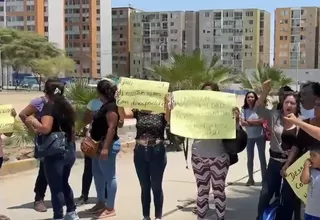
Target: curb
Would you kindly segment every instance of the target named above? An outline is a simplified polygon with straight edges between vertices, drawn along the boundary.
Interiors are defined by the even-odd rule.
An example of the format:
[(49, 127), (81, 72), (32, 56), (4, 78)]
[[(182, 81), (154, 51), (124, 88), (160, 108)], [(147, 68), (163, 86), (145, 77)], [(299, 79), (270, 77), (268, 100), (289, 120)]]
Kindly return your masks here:
[[(4, 176), (14, 174), (34, 169), (38, 167), (39, 163), (37, 159), (33, 158), (28, 158), (30, 159), (27, 159), (15, 161), (4, 163), (1, 169), (0, 170), (0, 176)], [(121, 148), (120, 153), (128, 153), (132, 152), (135, 146), (135, 141), (128, 141), (130, 142), (121, 143)], [(84, 154), (79, 150), (77, 150), (76, 153), (76, 159), (80, 159), (84, 158)]]

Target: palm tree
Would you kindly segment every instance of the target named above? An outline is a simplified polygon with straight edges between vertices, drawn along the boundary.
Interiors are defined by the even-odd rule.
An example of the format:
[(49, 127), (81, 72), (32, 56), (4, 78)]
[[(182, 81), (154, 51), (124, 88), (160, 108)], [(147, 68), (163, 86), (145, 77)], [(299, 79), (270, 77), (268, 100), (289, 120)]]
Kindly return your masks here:
[(14, 125), (14, 131), (11, 137), (7, 137), (4, 141), (4, 145), (7, 147), (23, 147), (30, 146), (34, 145), (34, 138), (35, 136), (33, 132), (27, 129), (23, 123), (19, 120), (15, 120)]
[(218, 83), (220, 87), (224, 88), (231, 83), (234, 82), (236, 77), (230, 74), (232, 69), (224, 66), (219, 63), (220, 58), (214, 55), (209, 63), (199, 50), (195, 50), (192, 54), (173, 54), (170, 58), (170, 62), (165, 62), (160, 66), (155, 66), (151, 71), (156, 74), (160, 76), (165, 81), (170, 82), (171, 89), (175, 90), (180, 89), (199, 89), (203, 83), (208, 82), (214, 82)]
[(292, 78), (288, 77), (284, 74), (282, 70), (272, 67), (263, 67), (259, 66), (256, 71), (251, 74), (242, 73), (239, 77), (239, 80), (241, 84), (242, 89), (247, 90), (254, 91), (259, 94), (261, 93), (262, 89), (262, 85), (266, 80), (271, 79), (272, 90), (271, 91), (272, 94), (276, 94), (279, 88), (283, 86), (292, 84), (294, 81)]

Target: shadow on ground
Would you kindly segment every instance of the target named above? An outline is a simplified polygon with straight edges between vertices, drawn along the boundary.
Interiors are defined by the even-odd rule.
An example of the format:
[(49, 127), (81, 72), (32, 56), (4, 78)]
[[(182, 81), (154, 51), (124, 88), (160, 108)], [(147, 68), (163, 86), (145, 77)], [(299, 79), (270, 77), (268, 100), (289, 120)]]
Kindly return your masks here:
[[(231, 220), (236, 220), (243, 219), (254, 220), (256, 217), (256, 213), (259, 195), (260, 191), (260, 187), (251, 187), (243, 186), (246, 184), (238, 183), (240, 184), (235, 184), (227, 187), (226, 192), (227, 190), (227, 204), (226, 219)], [(184, 207), (178, 206), (179, 212), (194, 212), (196, 205), (192, 199), (187, 199), (184, 203)], [(207, 215), (207, 219), (215, 219), (214, 201), (213, 196), (210, 196), (210, 209)], [(167, 216), (173, 213), (166, 213), (166, 217)]]

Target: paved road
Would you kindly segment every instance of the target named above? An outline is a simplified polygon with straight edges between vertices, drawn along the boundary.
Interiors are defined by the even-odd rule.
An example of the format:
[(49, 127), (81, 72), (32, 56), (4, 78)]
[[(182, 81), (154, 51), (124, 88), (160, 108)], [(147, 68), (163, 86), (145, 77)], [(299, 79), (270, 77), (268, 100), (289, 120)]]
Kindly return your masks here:
[[(178, 211), (177, 206), (182, 206), (195, 198), (196, 192), (194, 177), (191, 170), (185, 169), (185, 163), (183, 153), (179, 152), (168, 153), (168, 163), (163, 184), (165, 197), (164, 208), (164, 219), (173, 220), (181, 219), (186, 220), (193, 220), (197, 218), (191, 213), (194, 203)], [(32, 210), (34, 180), (37, 174), (37, 170), (33, 170), (27, 172), (15, 175), (4, 177), (0, 180), (0, 213), (10, 216), (12, 220), (19, 220), (23, 219), (34, 220), (46, 220), (52, 218), (52, 208), (45, 213), (38, 213)], [(248, 187), (244, 186), (246, 179), (246, 154), (244, 152), (240, 154), (240, 159), (239, 163), (231, 168), (228, 175), (228, 182), (238, 181), (237, 183), (227, 187), (228, 206), (227, 219), (232, 220), (241, 220), (243, 219), (254, 220), (256, 211), (257, 200), (260, 187)], [(118, 191), (116, 204), (117, 214), (113, 219), (117, 220), (132, 219), (137, 220), (141, 219), (140, 189), (133, 164), (131, 154), (123, 154), (119, 156), (117, 163), (118, 185)], [(81, 190), (81, 177), (83, 169), (83, 160), (78, 160), (72, 171), (71, 179), (70, 181), (76, 196), (78, 196)], [(78, 209), (80, 213), (91, 206), (87, 205)], [(260, 172), (255, 174), (257, 182), (261, 181)], [(90, 196), (95, 197), (94, 186), (91, 187)], [(255, 163), (255, 168), (259, 169), (258, 161), (256, 158)], [(50, 200), (49, 191), (46, 199)], [(85, 219), (91, 219), (87, 217), (81, 216)], [(49, 200), (46, 204), (50, 205)], [(215, 213), (212, 210), (211, 214)]]

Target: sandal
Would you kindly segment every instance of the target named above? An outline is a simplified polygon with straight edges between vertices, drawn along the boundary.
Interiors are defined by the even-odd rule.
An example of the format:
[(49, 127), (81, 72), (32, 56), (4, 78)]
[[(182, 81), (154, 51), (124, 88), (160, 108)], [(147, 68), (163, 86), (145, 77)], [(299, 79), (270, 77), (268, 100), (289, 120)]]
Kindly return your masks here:
[(92, 207), (92, 208), (85, 210), (86, 213), (91, 214), (96, 214), (104, 211), (105, 210), (105, 206), (100, 203), (97, 204)]
[(105, 209), (102, 213), (96, 216), (95, 215), (95, 219), (102, 219), (116, 216), (116, 212), (115, 209), (111, 210), (109, 210)]

